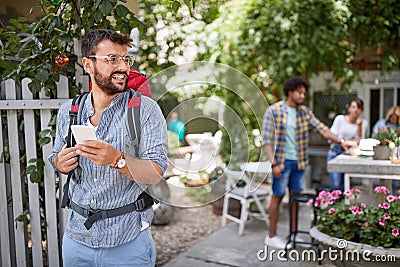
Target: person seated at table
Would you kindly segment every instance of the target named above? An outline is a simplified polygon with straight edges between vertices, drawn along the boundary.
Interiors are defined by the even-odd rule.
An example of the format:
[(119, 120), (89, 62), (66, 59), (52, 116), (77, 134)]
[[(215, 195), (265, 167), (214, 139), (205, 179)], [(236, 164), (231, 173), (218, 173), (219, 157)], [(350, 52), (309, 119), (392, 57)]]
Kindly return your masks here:
[(372, 131), (372, 137), (374, 138), (378, 130), (385, 127), (390, 127), (398, 131), (400, 130), (400, 106), (392, 106), (386, 113), (386, 114), (385, 118), (382, 118), (377, 121), (374, 125)]
[[(361, 115), (364, 109), (363, 106), (363, 102), (360, 98), (356, 98), (351, 101), (349, 106), (347, 115), (337, 115), (334, 120), (333, 124), (330, 129), (332, 133), (346, 140), (355, 140), (357, 141), (362, 138), (365, 138), (368, 124), (367, 120), (361, 118)], [(344, 190), (344, 173), (333, 172), (329, 172), (330, 182), (330, 187), (333, 189), (337, 189)], [(330, 148), (328, 153), (327, 162), (331, 161), (333, 159), (339, 155), (344, 153), (345, 149), (339, 144), (331, 143)]]
[(174, 112), (171, 112), (167, 118), (166, 123), (167, 121), (167, 130), (171, 131), (177, 134), (179, 138), (180, 143), (181, 142), (184, 140), (185, 134), (185, 125), (180, 119), (179, 121), (179, 116), (177, 112), (173, 111)]
[[(381, 129), (385, 127), (390, 127), (396, 130), (398, 130), (397, 131), (399, 135), (400, 127), (400, 106), (392, 106), (386, 113), (386, 117), (379, 120), (375, 123), (373, 128), (371, 137), (373, 137), (374, 138), (379, 129)], [(393, 194), (394, 194), (397, 187), (397, 182), (396, 180), (392, 180), (392, 190)]]

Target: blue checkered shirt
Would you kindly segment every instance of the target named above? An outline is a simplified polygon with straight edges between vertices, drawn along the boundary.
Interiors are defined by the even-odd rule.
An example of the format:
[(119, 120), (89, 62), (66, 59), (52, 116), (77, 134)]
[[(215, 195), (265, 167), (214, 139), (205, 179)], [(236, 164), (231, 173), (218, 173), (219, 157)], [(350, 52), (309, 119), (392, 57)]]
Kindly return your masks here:
[[(140, 185), (108, 166), (98, 166), (85, 157), (79, 157), (79, 165), (82, 171), (79, 183), (76, 179), (71, 179), (69, 190), (69, 194), (73, 202), (85, 208), (98, 209), (104, 210), (117, 208), (134, 202), (143, 190)], [(77, 242), (93, 248), (106, 247), (114, 247), (132, 241), (140, 231), (142, 221), (150, 223), (153, 216), (153, 209), (148, 209), (143, 212), (133, 212), (95, 222), (89, 230), (84, 227), (85, 218), (70, 209), (66, 233), (69, 237)], [(167, 167), (167, 133), (165, 120), (157, 103), (148, 97), (142, 96), (140, 111), (141, 133), (138, 155), (139, 159), (151, 160), (159, 165), (163, 173)], [(110, 105), (103, 112), (96, 133), (97, 138), (103, 140), (124, 153), (135, 157), (137, 155), (134, 144), (130, 139), (125, 117), (128, 110), (127, 105), (129, 93), (124, 92), (115, 97)], [(62, 104), (58, 113), (56, 135), (53, 151), (49, 158), (51, 165), (54, 158), (65, 144), (69, 123), (69, 112), (72, 100)], [(94, 113), (90, 92), (82, 108), (82, 122), (86, 122)]]

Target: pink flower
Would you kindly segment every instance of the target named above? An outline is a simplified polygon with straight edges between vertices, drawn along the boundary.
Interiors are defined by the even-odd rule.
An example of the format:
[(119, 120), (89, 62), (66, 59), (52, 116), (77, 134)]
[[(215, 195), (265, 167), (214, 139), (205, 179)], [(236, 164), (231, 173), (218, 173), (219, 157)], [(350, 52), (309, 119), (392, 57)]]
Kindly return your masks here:
[(379, 222), (380, 225), (384, 226), (385, 222), (385, 220), (384, 219), (380, 219)]
[(334, 213), (335, 209), (334, 208), (330, 208), (328, 212), (330, 214)]
[(387, 203), (385, 202), (381, 204), (379, 204), (379, 207), (385, 209), (389, 209), (390, 207), (391, 206)]
[(366, 208), (366, 204), (365, 203), (361, 203), (361, 207), (364, 208)]
[(384, 186), (378, 186), (376, 187), (375, 188), (375, 193), (379, 193), (388, 194), (391, 192)]
[(386, 220), (390, 219), (391, 216), (389, 214), (385, 214), (384, 217), (385, 221)]
[(364, 212), (360, 209), (361, 208), (357, 206), (353, 206), (353, 205), (349, 207), (349, 210), (353, 213), (351, 214), (358, 215), (362, 215), (363, 213)]
[(320, 199), (321, 198), (325, 198), (324, 197), (329, 195), (329, 192), (325, 191), (321, 191), (319, 194)]
[(321, 202), (321, 208), (324, 209), (328, 206), (327, 200), (326, 199), (322, 199)]
[(308, 200), (306, 204), (308, 205), (306, 206), (311, 206), (313, 203), (313, 199), (309, 199), (311, 200)]
[(353, 191), (353, 193), (358, 193), (358, 194), (362, 193), (362, 191), (358, 189), (354, 188)]
[(341, 194), (342, 194), (341, 190), (335, 190), (331, 192), (331, 198), (334, 200), (338, 199)]
[(392, 235), (397, 237), (399, 234), (399, 230), (397, 229), (393, 229), (392, 231)]
[(348, 196), (352, 194), (352, 191), (350, 190), (346, 190), (344, 193), (345, 196)]
[(390, 196), (386, 196), (388, 197), (386, 198), (388, 202), (392, 202), (392, 201), (396, 200), (396, 197), (392, 195), (388, 195)]

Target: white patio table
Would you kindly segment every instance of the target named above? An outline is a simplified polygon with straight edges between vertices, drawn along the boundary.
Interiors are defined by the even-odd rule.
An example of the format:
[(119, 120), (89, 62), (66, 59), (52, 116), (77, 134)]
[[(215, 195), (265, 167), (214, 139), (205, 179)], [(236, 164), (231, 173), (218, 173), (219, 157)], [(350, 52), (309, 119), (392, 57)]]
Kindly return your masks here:
[(361, 157), (349, 155), (340, 155), (328, 162), (327, 166), (328, 172), (340, 172), (345, 174), (344, 187), (345, 191), (350, 189), (350, 177), (358, 177), (364, 179), (371, 179), (375, 178), (380, 179), (400, 180), (400, 164), (395, 164), (388, 160), (375, 160), (371, 157)]

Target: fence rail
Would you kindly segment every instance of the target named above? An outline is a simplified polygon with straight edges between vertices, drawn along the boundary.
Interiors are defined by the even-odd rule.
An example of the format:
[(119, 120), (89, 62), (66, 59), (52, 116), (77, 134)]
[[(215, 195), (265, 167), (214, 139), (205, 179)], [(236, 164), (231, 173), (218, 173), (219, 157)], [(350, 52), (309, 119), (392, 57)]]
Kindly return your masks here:
[[(36, 100), (28, 87), (30, 79), (26, 78), (22, 80), (22, 85), (20, 89), (13, 80), (7, 80), (2, 83), (1, 92), (0, 109), (2, 122), (0, 126), (0, 146), (2, 150), (2, 160), (0, 164), (0, 267), (17, 266), (47, 266), (56, 267), (61, 266), (61, 238), (65, 227), (67, 212), (59, 208), (60, 190), (66, 179), (65, 175), (58, 176), (47, 162), (47, 158), (52, 150), (52, 142), (41, 147), (37, 143), (39, 132), (50, 128), (48, 124), (54, 112), (69, 98), (68, 81), (66, 77), (61, 77), (57, 87), (57, 99), (49, 99), (42, 90)], [(39, 158), (45, 162), (43, 180), (40, 184), (31, 182), (30, 175), (26, 173), (26, 168), (30, 165), (29, 160)]]

